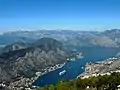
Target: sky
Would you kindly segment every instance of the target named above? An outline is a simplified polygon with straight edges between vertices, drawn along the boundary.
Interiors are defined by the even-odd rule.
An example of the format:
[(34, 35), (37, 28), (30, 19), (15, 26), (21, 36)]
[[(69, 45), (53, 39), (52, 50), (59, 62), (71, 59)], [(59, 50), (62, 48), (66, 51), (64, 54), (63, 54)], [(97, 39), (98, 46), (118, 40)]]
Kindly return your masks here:
[(14, 30), (29, 30), (46, 29), (51, 30), (49, 29), (61, 30), (59, 29), (76, 30), (103, 30), (116, 28), (120, 28), (120, 0), (0, 0), (0, 30), (1, 32), (5, 31)]

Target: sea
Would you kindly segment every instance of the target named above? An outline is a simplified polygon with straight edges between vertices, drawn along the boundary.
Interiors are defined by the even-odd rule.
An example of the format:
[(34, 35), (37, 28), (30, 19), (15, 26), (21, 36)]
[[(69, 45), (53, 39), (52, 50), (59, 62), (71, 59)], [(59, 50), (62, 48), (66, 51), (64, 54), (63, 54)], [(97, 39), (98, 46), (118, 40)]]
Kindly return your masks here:
[[(43, 75), (44, 76), (40, 76), (33, 84), (33, 85), (43, 87), (43, 86), (57, 83), (62, 80), (70, 80), (75, 78), (79, 75), (84, 72), (84, 68), (83, 68), (87, 62), (93, 62), (102, 61), (112, 57), (116, 56), (116, 54), (120, 52), (120, 48), (113, 48), (93, 47), (94, 48), (86, 47), (88, 48), (84, 47), (82, 48), (78, 48), (77, 50), (78, 52), (82, 52), (82, 53), (84, 57), (85, 58), (79, 59), (74, 60), (76, 61), (70, 61), (65, 64), (62, 68), (58, 69)], [(66, 73), (62, 75), (59, 75), (60, 72), (64, 70), (66, 70)]]

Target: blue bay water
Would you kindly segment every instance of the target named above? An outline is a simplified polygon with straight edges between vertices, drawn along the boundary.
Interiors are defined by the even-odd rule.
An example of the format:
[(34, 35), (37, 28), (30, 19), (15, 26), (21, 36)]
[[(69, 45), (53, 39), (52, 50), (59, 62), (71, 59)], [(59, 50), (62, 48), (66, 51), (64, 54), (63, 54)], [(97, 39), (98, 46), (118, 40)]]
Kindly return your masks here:
[[(120, 48), (99, 48), (95, 47), (97, 48), (80, 48), (76, 51), (82, 52), (84, 57), (85, 58), (79, 59), (78, 59), (75, 61), (71, 62), (67, 62), (64, 67), (61, 68), (54, 71), (48, 73), (44, 75), (39, 77), (33, 84), (33, 85), (38, 86), (43, 86), (51, 84), (54, 84), (60, 81), (61, 80), (68, 80), (76, 78), (78, 75), (84, 72), (84, 69), (81, 68), (88, 62), (92, 62), (101, 61), (114, 56), (118, 53), (120, 52)], [(63, 75), (59, 76), (59, 72), (64, 71), (62, 70), (66, 70), (66, 73)]]

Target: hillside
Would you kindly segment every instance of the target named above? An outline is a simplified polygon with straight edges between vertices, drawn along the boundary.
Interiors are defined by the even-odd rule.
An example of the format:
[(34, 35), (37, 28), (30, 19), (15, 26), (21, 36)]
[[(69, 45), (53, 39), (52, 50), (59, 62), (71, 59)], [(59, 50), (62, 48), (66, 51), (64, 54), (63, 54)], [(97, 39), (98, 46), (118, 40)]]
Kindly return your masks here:
[[(34, 76), (37, 71), (42, 72), (43, 70), (44, 69), (48, 67), (55, 66), (57, 64), (63, 63), (66, 62), (67, 57), (71, 56), (70, 55), (70, 52), (66, 50), (62, 44), (56, 40), (51, 38), (42, 38), (34, 43), (30, 43), (32, 44), (28, 47), (27, 46), (23, 48), (18, 48), (13, 50), (11, 47), (15, 46), (16, 44), (12, 44), (10, 48), (12, 50), (8, 51), (7, 53), (7, 51), (1, 54), (0, 55), (0, 82), (11, 82), (20, 77), (29, 77), (29, 78)], [(19, 46), (22, 44), (17, 44)], [(8, 50), (10, 49), (8, 48), (7, 48)]]

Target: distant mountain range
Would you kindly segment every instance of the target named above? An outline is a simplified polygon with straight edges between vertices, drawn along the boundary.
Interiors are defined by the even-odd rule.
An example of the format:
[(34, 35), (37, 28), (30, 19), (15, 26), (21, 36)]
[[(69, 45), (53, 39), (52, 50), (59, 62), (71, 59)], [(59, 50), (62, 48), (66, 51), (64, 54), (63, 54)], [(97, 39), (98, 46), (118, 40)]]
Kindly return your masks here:
[(113, 29), (111, 30), (107, 30), (102, 32), (94, 31), (80, 31), (64, 30), (46, 30), (30, 31), (17, 31), (4, 33), (0, 35), (0, 43), (1, 47), (4, 45), (6, 45), (18, 42), (25, 42), (23, 43), (33, 42), (38, 39), (45, 37), (53, 38), (57, 40), (62, 42), (65, 45), (71, 47), (96, 47), (94, 46), (99, 47), (119, 47), (120, 45), (120, 30), (118, 29)]

